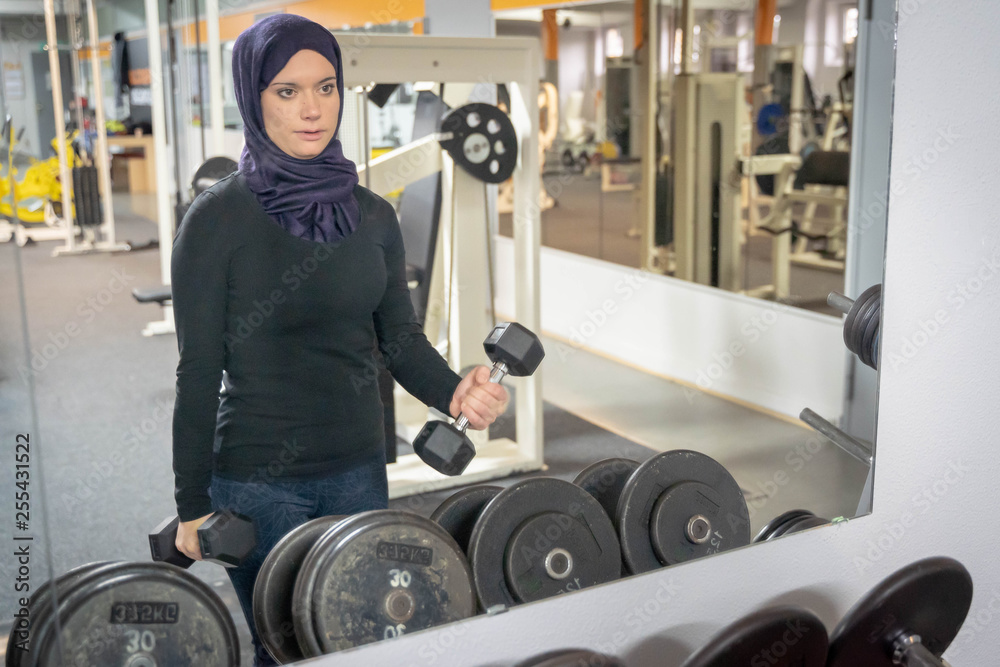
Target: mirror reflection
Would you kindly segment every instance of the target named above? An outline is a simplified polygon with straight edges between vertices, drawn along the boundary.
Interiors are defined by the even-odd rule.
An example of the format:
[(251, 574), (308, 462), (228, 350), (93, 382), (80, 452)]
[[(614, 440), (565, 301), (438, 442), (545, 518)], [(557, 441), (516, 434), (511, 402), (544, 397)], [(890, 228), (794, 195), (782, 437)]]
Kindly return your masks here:
[[(38, 423), (20, 427), (45, 435), (45, 541), (57, 577), (52, 614), (37, 602), (36, 645), (49, 658), (108, 664), (283, 664), (409, 634), (816, 528), (868, 511), (881, 292), (844, 271), (853, 246), (848, 174), (861, 167), (851, 153), (857, 84), (852, 75), (867, 32), (855, 2), (600, 2), (553, 8), (494, 2), (460, 17), (401, 2), (382, 9), (255, 11), (223, 4), (213, 26), (204, 2), (168, 2), (156, 18), (130, 3), (104, 0), (25, 17), (27, 28), (0, 32), (13, 173), (4, 166), (4, 276), (23, 266), (24, 290), (8, 279), (4, 313), (26, 301), (28, 351), (15, 318), (2, 321), (6, 369), (4, 409), (20, 415), (18, 392), (38, 404)], [(198, 632), (205, 649), (195, 658), (174, 653)], [(884, 180), (888, 163), (873, 160), (864, 173)], [(144, 628), (142, 614), (179, 620)], [(848, 384), (865, 400), (844, 402)], [(477, 38), (445, 44), (435, 36)]]

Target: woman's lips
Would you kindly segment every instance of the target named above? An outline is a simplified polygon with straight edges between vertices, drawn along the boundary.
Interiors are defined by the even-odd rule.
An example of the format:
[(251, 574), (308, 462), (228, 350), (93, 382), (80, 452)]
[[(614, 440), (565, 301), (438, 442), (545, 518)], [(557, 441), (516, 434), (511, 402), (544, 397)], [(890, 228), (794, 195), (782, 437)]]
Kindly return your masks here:
[(323, 133), (321, 129), (316, 131), (302, 131), (296, 132), (299, 136), (308, 141), (314, 141), (319, 139)]

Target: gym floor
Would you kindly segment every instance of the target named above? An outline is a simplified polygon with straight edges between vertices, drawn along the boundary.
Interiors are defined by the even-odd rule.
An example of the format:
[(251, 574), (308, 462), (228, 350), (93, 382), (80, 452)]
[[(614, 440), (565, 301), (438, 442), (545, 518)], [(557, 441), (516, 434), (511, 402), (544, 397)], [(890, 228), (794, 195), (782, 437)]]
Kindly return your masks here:
[[(146, 532), (174, 512), (170, 437), (177, 350), (175, 336), (144, 338), (139, 332), (149, 320), (159, 319), (160, 310), (133, 301), (131, 288), (159, 285), (159, 256), (156, 251), (50, 258), (54, 243), (40, 243), (21, 249), (32, 348), (56, 350), (34, 375), (39, 422), (33, 433), (32, 529), (35, 535), (32, 579), (37, 585), (49, 578), (49, 565), (56, 574), (95, 560), (147, 560)], [(552, 355), (543, 368), (543, 393), (546, 403), (545, 454), (552, 474), (571, 479), (582, 467), (602, 458), (684, 448), (705, 452), (727, 467), (746, 492), (755, 533), (769, 519), (790, 508), (805, 507), (824, 517), (852, 516), (867, 472), (862, 466), (797, 423), (722, 399), (580, 349), (563, 359)], [(0, 407), (17, 418), (0, 420), (0, 436), (7, 443), (29, 426), (26, 384), (20, 372), (24, 362), (12, 243), (0, 245), (0, 396)], [(156, 227), (147, 217), (155, 203), (152, 197), (114, 196), (119, 239), (138, 244), (156, 237)], [(250, 636), (223, 568), (199, 563), (190, 570), (218, 590), (235, 617), (247, 659)], [(13, 466), (4, 466), (9, 471), (0, 490), (0, 502), (13, 504)], [(14, 601), (7, 595), (0, 604), (0, 619), (12, 619)], [(13, 581), (10, 558), (0, 564), (0, 579)], [(566, 189), (561, 209), (583, 205)], [(0, 626), (0, 653), (4, 652), (9, 623)], [(418, 511), (429, 514), (437, 504), (427, 501)], [(498, 428), (510, 428), (510, 417), (498, 421)], [(551, 235), (558, 226), (547, 223)]]

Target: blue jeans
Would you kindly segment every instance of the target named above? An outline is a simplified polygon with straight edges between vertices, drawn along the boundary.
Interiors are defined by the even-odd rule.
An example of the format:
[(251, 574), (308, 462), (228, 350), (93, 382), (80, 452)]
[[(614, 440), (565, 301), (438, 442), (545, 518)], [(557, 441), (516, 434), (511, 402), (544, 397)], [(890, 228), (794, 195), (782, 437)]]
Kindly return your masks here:
[(331, 515), (347, 515), (369, 510), (388, 508), (388, 498), (386, 468), (384, 451), (380, 451), (376, 456), (327, 477), (295, 482), (244, 482), (213, 476), (210, 489), (213, 510), (227, 509), (250, 516), (255, 525), (257, 545), (250, 557), (238, 567), (227, 570), (250, 629), (253, 640), (256, 667), (267, 667), (277, 664), (261, 643), (254, 623), (252, 608), (253, 588), (259, 570), (268, 553), (280, 539), (294, 528), (314, 518)]

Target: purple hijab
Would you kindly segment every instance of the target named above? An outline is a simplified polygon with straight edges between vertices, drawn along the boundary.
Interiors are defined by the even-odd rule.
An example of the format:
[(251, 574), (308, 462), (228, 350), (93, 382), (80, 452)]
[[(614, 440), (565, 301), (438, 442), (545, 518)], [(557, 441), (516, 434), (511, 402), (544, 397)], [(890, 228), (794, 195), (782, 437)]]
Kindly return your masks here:
[(360, 222), (360, 210), (352, 192), (359, 181), (355, 165), (344, 156), (338, 134), (343, 112), (343, 102), (340, 106), (335, 134), (321, 154), (311, 159), (301, 159), (290, 156), (275, 145), (266, 134), (259, 95), (299, 50), (308, 49), (322, 54), (336, 69), (338, 96), (343, 100), (343, 74), (340, 48), (332, 34), (320, 25), (303, 17), (291, 14), (278, 14), (263, 19), (240, 34), (234, 46), (232, 64), (236, 99), (244, 124), (245, 145), (239, 163), (239, 169), (266, 212), (291, 234), (310, 240), (322, 242), (338, 241), (351, 234)]

